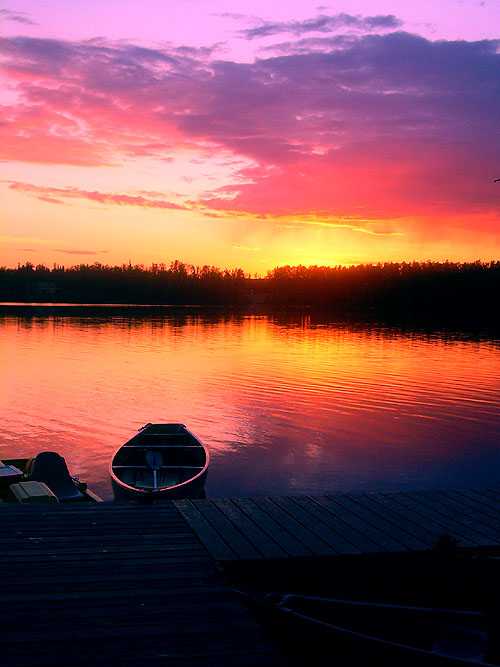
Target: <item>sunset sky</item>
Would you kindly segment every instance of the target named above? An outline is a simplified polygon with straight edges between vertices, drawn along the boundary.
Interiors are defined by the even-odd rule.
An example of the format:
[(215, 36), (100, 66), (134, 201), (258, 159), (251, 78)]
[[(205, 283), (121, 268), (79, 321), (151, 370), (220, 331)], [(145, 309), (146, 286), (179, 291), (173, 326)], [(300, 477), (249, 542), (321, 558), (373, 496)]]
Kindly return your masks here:
[(500, 176), (500, 0), (348, 1), (323, 4), (306, 0), (99, 0), (4, 0), (1, 6), (0, 171), (1, 266), (14, 267), (27, 261), (48, 266), (88, 263), (149, 265), (178, 259), (189, 264), (242, 269), (263, 275), (280, 264), (351, 264), (385, 261), (437, 260), (464, 261), (500, 259)]

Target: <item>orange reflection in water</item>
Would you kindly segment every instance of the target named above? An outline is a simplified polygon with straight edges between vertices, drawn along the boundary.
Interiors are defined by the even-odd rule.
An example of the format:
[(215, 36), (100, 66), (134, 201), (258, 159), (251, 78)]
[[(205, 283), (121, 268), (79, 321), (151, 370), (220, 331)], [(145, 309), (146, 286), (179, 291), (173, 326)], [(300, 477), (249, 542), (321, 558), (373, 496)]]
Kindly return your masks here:
[(301, 316), (245, 316), (241, 314), (216, 315), (203, 311), (100, 309), (72, 309), (28, 316), (4, 315), (0, 322), (3, 356), (2, 396), (0, 408), (0, 456), (31, 455), (44, 449), (55, 449), (65, 456), (72, 472), (89, 482), (104, 497), (111, 498), (107, 467), (112, 454), (138, 427), (149, 421), (179, 421), (185, 423), (210, 447), (212, 459), (206, 491), (211, 496), (323, 492), (477, 485), (500, 474), (497, 434), (500, 425), (499, 340), (369, 325), (328, 322)]

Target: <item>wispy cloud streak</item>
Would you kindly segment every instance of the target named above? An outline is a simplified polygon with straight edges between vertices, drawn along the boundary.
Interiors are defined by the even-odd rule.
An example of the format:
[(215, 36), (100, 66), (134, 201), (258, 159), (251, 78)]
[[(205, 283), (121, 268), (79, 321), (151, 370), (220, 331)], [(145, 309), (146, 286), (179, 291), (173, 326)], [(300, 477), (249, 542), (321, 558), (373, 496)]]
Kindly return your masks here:
[(348, 14), (343, 12), (333, 15), (320, 15), (312, 19), (276, 22), (262, 21), (258, 26), (239, 31), (247, 39), (252, 39), (272, 36), (284, 33), (289, 33), (299, 36), (313, 32), (328, 33), (344, 31), (367, 32), (385, 30), (394, 30), (402, 26), (404, 22), (392, 15), (381, 15), (366, 17)]
[(7, 9), (0, 9), (0, 19), (20, 24), (27, 26), (33, 26), (38, 25), (28, 17), (25, 12), (19, 12)]
[(20, 182), (10, 182), (9, 188), (16, 191), (26, 193), (42, 201), (55, 204), (65, 204), (72, 199), (85, 200), (104, 205), (133, 206), (154, 209), (187, 210), (188, 207), (162, 199), (147, 197), (140, 195), (132, 195), (120, 193), (106, 193), (95, 191), (88, 191), (76, 188), (53, 188)]

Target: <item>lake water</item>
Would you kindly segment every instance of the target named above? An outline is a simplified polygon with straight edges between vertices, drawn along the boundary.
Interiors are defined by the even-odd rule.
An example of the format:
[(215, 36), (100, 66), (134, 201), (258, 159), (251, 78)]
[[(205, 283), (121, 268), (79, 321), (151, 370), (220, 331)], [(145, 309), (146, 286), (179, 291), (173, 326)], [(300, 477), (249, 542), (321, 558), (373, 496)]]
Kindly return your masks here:
[(208, 446), (212, 458), (206, 488), (207, 497), (419, 489), (498, 485), (500, 481), (500, 338), (484, 333), (403, 328), (379, 324), (336, 321), (313, 314), (246, 315), (238, 312), (217, 313), (208, 310), (156, 308), (0, 307), (2, 383), (0, 406), (0, 458), (30, 456), (45, 449), (56, 450), (66, 458), (70, 470), (106, 499), (113, 499), (107, 470), (113, 452), (147, 422), (181, 421)]

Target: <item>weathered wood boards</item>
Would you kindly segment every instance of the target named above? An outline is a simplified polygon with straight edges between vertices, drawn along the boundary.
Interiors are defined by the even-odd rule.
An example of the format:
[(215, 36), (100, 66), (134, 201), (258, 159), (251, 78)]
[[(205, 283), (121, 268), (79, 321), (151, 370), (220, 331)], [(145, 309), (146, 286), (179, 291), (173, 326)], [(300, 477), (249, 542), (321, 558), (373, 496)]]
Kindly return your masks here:
[(442, 535), (449, 535), (465, 547), (500, 545), (500, 489), (485, 489), (289, 497), (167, 501), (153, 505), (109, 503), (28, 507), (11, 505), (0, 506), (1, 535), (0, 566), (0, 605), (3, 666), (102, 665), (183, 665), (281, 665), (280, 659), (216, 569), (213, 560), (224, 563), (293, 561), (323, 556), (423, 552), (432, 549)]
[(464, 547), (484, 546), (500, 544), (500, 489), (487, 489), (363, 494), (344, 494), (323, 496), (176, 501), (175, 504), (213, 557), (221, 562), (283, 558), (292, 558), (386, 552), (423, 551), (432, 549), (442, 535), (449, 535)]
[(172, 666), (277, 665), (283, 663), (274, 648), (264, 639), (259, 627), (217, 571), (210, 556), (170, 501), (150, 506), (136, 504), (98, 503), (78, 507), (61, 505), (38, 507), (0, 506), (1, 537), (0, 564), (0, 640), (2, 644), (2, 666), (105, 665), (167, 665)]

